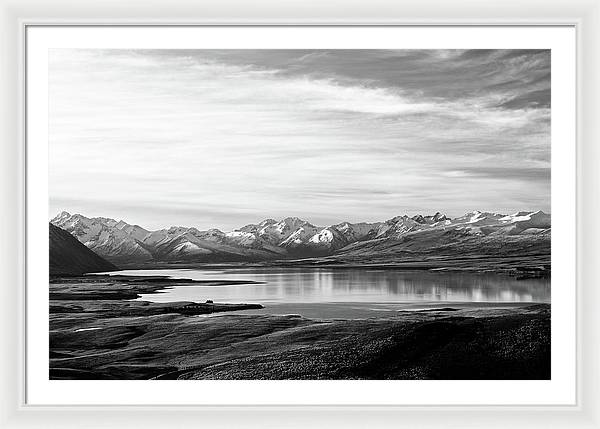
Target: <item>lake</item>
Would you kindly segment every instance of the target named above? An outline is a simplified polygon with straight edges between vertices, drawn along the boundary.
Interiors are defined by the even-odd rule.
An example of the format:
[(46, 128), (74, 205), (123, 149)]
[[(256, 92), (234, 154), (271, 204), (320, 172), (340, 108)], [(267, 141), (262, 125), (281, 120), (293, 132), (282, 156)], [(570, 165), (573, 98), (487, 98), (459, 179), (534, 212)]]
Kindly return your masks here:
[(209, 299), (215, 302), (232, 303), (259, 303), (268, 308), (302, 314), (313, 313), (316, 304), (326, 305), (328, 313), (332, 313), (336, 307), (350, 306), (355, 309), (365, 309), (383, 311), (390, 309), (390, 304), (409, 306), (442, 303), (550, 303), (550, 279), (529, 279), (519, 280), (509, 276), (494, 274), (368, 269), (286, 268), (228, 268), (224, 269), (174, 269), (152, 270), (125, 270), (109, 273), (115, 275), (153, 276), (157, 275), (198, 280), (246, 280), (260, 283), (211, 286), (193, 284), (164, 289), (157, 293), (142, 295), (141, 300), (156, 302), (190, 301), (203, 302)]

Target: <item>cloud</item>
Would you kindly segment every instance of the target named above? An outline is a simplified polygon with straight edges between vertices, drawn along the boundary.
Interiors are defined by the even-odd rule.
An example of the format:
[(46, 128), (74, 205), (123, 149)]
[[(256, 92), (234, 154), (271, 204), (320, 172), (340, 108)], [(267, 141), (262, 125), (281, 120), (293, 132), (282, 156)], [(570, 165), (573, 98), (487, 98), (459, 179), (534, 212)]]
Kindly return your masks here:
[[(549, 209), (550, 109), (545, 101), (549, 96), (549, 51), (292, 51), (177, 51), (78, 50), (62, 49), (50, 51), (50, 176), (51, 210), (86, 210), (109, 216), (116, 212), (129, 221), (156, 227), (193, 222), (193, 226), (229, 229), (267, 217), (295, 215), (334, 224), (342, 220), (384, 219), (411, 210), (446, 211), (454, 215), (473, 209), (515, 210), (526, 208)], [(128, 217), (124, 201), (132, 207)]]

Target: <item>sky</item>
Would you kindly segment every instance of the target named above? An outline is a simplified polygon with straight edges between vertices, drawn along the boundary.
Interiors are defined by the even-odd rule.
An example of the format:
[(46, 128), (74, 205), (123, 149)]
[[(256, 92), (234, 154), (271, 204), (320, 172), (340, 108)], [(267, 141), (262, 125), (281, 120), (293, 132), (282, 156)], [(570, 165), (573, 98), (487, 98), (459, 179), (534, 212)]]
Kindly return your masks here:
[(49, 171), (50, 218), (62, 211), (121, 219), (153, 230), (176, 225), (230, 230), (268, 218), (296, 216), (322, 226), (348, 221), (381, 221), (400, 215), (444, 213), (453, 218), (474, 210), (510, 213), (522, 210), (550, 210), (550, 50), (140, 50), (52, 49), (49, 53)]

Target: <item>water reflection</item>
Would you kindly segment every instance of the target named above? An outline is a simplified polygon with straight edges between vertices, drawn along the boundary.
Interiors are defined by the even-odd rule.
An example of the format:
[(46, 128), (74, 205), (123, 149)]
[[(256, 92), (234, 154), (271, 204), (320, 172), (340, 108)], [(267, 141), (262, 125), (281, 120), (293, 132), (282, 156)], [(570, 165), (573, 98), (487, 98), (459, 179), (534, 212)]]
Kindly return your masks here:
[(176, 278), (189, 278), (201, 280), (249, 280), (263, 283), (220, 286), (181, 286), (166, 290), (160, 294), (146, 294), (141, 299), (157, 302), (167, 302), (187, 300), (194, 301), (214, 300), (220, 302), (276, 302), (283, 303), (346, 302), (408, 302), (431, 301), (466, 302), (550, 302), (550, 279), (517, 280), (511, 277), (492, 274), (446, 273), (423, 271), (372, 270), (358, 269), (282, 269), (254, 268), (250, 269), (205, 270), (128, 270), (112, 273), (130, 275), (166, 275)]

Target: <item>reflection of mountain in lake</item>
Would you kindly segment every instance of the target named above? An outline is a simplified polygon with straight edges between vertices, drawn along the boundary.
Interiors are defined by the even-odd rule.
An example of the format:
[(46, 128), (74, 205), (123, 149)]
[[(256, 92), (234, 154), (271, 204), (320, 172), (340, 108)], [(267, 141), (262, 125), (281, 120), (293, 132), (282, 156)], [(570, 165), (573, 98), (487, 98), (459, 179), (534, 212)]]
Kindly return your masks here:
[(201, 270), (127, 270), (118, 273), (133, 275), (167, 275), (177, 278), (235, 280), (247, 280), (260, 283), (254, 284), (231, 285), (218, 287), (189, 285), (166, 290), (163, 294), (145, 294), (142, 299), (159, 302), (178, 301), (182, 300), (199, 301), (210, 299), (221, 302), (276, 302), (281, 303), (298, 302), (404, 302), (427, 301), (478, 302), (550, 302), (550, 281), (546, 279), (517, 280), (511, 277), (493, 274), (441, 273), (422, 271), (412, 272), (392, 270), (316, 269), (291, 269), (257, 268), (253, 269), (234, 269), (223, 271)]

